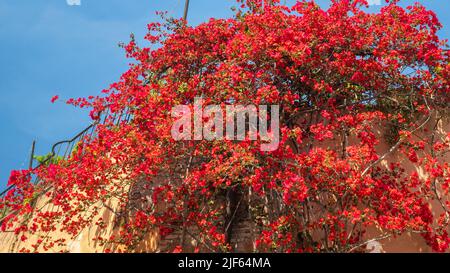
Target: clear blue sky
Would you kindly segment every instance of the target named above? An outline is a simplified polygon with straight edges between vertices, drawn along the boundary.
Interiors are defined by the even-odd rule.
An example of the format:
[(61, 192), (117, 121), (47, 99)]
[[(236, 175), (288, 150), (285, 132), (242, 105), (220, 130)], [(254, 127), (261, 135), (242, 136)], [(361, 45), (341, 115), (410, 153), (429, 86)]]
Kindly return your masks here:
[[(11, 169), (27, 168), (32, 139), (38, 140), (36, 154), (47, 154), (52, 144), (58, 141), (70, 138), (90, 123), (87, 113), (61, 103), (51, 104), (50, 100), (53, 95), (59, 95), (63, 100), (73, 97), (95, 95), (118, 79), (122, 72), (126, 71), (128, 61), (124, 56), (122, 49), (117, 46), (119, 42), (128, 42), (130, 33), (134, 33), (139, 42), (145, 34), (147, 23), (158, 19), (154, 11), (167, 11), (175, 17), (181, 17), (185, 0), (81, 0), (80, 6), (69, 6), (65, 0), (0, 0), (0, 114), (1, 118), (0, 127), (0, 189), (4, 188)], [(190, 24), (197, 24), (211, 17), (229, 17), (232, 13), (230, 9), (236, 3), (232, 0), (191, 0), (189, 19)], [(421, 0), (423, 4), (436, 11), (445, 28), (440, 35), (445, 38), (450, 38), (450, 3), (444, 0)], [(329, 0), (316, 0), (317, 2), (328, 6)], [(415, 1), (408, 0), (402, 2), (409, 4)], [(375, 6), (370, 9), (375, 10), (380, 7)]]

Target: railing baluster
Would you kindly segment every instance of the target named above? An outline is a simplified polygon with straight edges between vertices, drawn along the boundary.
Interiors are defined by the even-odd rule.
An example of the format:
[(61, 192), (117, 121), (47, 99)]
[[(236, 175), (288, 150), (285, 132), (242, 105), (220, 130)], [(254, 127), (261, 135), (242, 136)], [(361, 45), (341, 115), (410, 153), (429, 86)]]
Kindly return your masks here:
[[(98, 124), (104, 124), (109, 123), (114, 126), (118, 126), (122, 121), (129, 122), (132, 120), (132, 116), (128, 108), (120, 111), (120, 115), (117, 111), (110, 115), (110, 110), (108, 107), (105, 113), (101, 113), (98, 120), (87, 127), (70, 140), (61, 141), (56, 143), (52, 146), (51, 153), (44, 161), (40, 162), (37, 166), (33, 168), (32, 164), (34, 157), (35, 140), (33, 142), (32, 151), (30, 159), (30, 169), (34, 170), (50, 162), (51, 164), (52, 159), (57, 160), (59, 156), (61, 156), (62, 145), (66, 145), (66, 148), (62, 157), (62, 161), (63, 160), (69, 159), (74, 150), (75, 147), (79, 142), (84, 140), (85, 136), (90, 136), (89, 142), (93, 140), (91, 139), (97, 135), (96, 129)], [(8, 192), (14, 188), (14, 185), (12, 185), (0, 193), (0, 197), (4, 196)], [(39, 183), (39, 177), (35, 177), (35, 183)]]

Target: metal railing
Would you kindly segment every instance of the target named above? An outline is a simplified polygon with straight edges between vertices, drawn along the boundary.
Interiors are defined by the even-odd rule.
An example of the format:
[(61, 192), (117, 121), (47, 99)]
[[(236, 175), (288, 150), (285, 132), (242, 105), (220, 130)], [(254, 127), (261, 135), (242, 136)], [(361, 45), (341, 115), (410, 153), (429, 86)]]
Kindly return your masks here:
[[(65, 160), (69, 159), (79, 143), (83, 141), (88, 136), (92, 138), (96, 133), (96, 127), (100, 124), (105, 124), (108, 120), (114, 125), (119, 125), (122, 121), (129, 122), (132, 117), (128, 110), (121, 111), (120, 113), (115, 113), (111, 116), (108, 111), (100, 115), (99, 119), (94, 122), (80, 132), (72, 138), (67, 140), (60, 141), (56, 143), (52, 146), (51, 151), (48, 155), (46, 155), (44, 160), (40, 161), (38, 165), (33, 168), (32, 166), (35, 159), (32, 151), (30, 161), (30, 169), (35, 170), (51, 162), (56, 159), (61, 160)], [(10, 185), (4, 190), (0, 193), (0, 197), (2, 197), (15, 187), (15, 185)], [(35, 184), (39, 183), (39, 177), (36, 177), (34, 182)], [(33, 143), (33, 151), (34, 149), (34, 141)]]

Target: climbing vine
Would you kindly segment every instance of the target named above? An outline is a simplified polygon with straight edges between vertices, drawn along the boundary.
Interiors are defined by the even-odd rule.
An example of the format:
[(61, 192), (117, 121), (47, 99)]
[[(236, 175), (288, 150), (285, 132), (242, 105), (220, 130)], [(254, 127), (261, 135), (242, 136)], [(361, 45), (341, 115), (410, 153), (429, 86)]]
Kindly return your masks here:
[[(139, 48), (134, 39), (124, 46), (127, 57), (135, 60), (119, 80), (98, 96), (68, 100), (68, 104), (90, 108), (93, 120), (106, 116), (106, 121), (97, 127), (94, 137), (86, 137), (67, 160), (54, 160), (33, 170), (13, 171), (8, 184), (16, 186), (1, 199), (0, 210), (7, 211), (1, 222), (2, 231), (14, 231), (20, 240), (27, 241), (27, 235), (59, 229), (75, 238), (85, 227), (97, 224), (101, 227), (106, 223), (92, 220), (96, 211), (106, 207), (116, 214), (118, 232), (105, 238), (95, 238), (105, 246), (105, 252), (115, 251), (117, 245), (124, 246), (123, 251), (133, 252), (149, 232), (157, 230), (162, 238), (176, 232), (181, 232), (181, 240), (169, 251), (232, 251), (232, 229), (243, 214), (256, 228), (255, 251), (282, 252), (360, 252), (368, 240), (392, 238), (408, 232), (420, 234), (435, 251), (448, 251), (450, 168), (449, 164), (450, 134), (441, 128), (448, 120), (450, 64), (445, 42), (438, 38), (437, 31), (442, 27), (435, 14), (418, 4), (405, 8), (390, 0), (378, 13), (366, 13), (364, 0), (336, 0), (325, 10), (312, 1), (301, 0), (288, 7), (275, 0), (269, 5), (260, 0), (240, 0), (232, 18), (210, 20), (197, 26), (189, 26), (182, 20), (170, 19), (165, 23), (150, 23), (146, 39), (151, 45)], [(277, 151), (260, 152), (260, 141), (174, 141), (171, 135), (171, 108), (177, 105), (189, 105), (200, 95), (207, 104), (224, 105), (234, 103), (280, 105), (281, 139)], [(59, 239), (46, 236), (39, 239), (35, 246), (21, 251), (36, 251), (41, 247), (47, 250), (64, 243)], [(38, 210), (33, 201), (44, 194), (59, 209), (51, 212)], [(116, 122), (113, 115), (127, 111), (132, 118), (127, 122)], [(132, 202), (130, 193), (139, 184), (142, 194)], [(194, 250), (187, 248), (187, 237), (193, 237), (198, 243)], [(369, 229), (379, 230), (376, 237), (366, 237)], [(32, 176), (39, 177), (39, 184), (30, 183)]]

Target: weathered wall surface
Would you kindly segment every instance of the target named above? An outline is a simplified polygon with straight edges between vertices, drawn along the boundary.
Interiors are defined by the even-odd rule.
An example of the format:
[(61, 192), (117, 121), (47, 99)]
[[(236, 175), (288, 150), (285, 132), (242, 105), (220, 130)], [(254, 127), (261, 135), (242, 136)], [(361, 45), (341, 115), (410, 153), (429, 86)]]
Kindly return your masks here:
[[(60, 231), (61, 226), (57, 225), (55, 227), (56, 231), (48, 232), (39, 232), (35, 234), (25, 233), (27, 240), (22, 241), (19, 236), (16, 236), (11, 232), (0, 233), (0, 252), (18, 252), (25, 248), (33, 250), (35, 245), (38, 245), (37, 250), (39, 252), (62, 252), (81, 253), (102, 252), (105, 248), (98, 245), (93, 239), (100, 235), (106, 236), (114, 232), (113, 225), (113, 214), (108, 210), (103, 208), (100, 211), (98, 216), (94, 217), (94, 222), (100, 218), (107, 219), (108, 227), (101, 229), (95, 225), (90, 226), (86, 228), (74, 238), (68, 234)], [(49, 250), (46, 250), (43, 246), (38, 243), (38, 239), (42, 236), (49, 236), (53, 238), (63, 239), (66, 243), (60, 246), (56, 245)], [(54, 212), (59, 209), (48, 203), (48, 198), (44, 197), (37, 199), (36, 208), (40, 208), (42, 212)], [(93, 212), (85, 212), (89, 214)]]
[[(100, 235), (106, 237), (118, 231), (114, 228), (115, 216), (109, 209), (101, 208), (99, 214), (94, 217), (94, 222), (101, 217), (108, 225), (103, 228), (93, 225), (86, 228), (74, 239), (64, 233), (56, 231), (45, 234), (54, 238), (66, 239), (68, 243), (63, 246), (56, 246), (49, 251), (54, 252), (88, 253), (97, 252), (103, 252), (106, 248), (98, 244), (92, 239)], [(370, 242), (368, 249), (374, 252), (431, 252), (431, 249), (426, 244), (423, 238), (418, 234), (405, 234), (399, 237)], [(254, 226), (250, 220), (243, 217), (234, 227), (231, 239), (232, 245), (236, 252), (249, 252), (254, 250), (254, 241), (257, 236), (258, 228)], [(181, 231), (170, 235), (161, 241), (156, 232), (152, 232), (142, 241), (137, 250), (140, 252), (163, 252), (180, 243)], [(18, 252), (24, 247), (30, 249), (37, 241), (38, 236), (43, 234), (32, 235), (24, 234), (30, 238), (24, 242), (12, 233), (0, 233), (0, 252)], [(409, 161), (397, 153), (391, 153), (380, 164), (387, 167), (390, 162), (404, 162), (403, 167), (409, 172), (416, 171), (424, 178), (424, 171), (409, 163)], [(37, 202), (37, 207), (42, 208), (43, 211), (53, 211), (58, 209), (48, 204), (48, 199), (44, 198), (40, 198)], [(186, 244), (191, 246), (191, 250), (199, 244), (193, 238), (188, 235), (186, 239)], [(380, 233), (376, 229), (372, 229), (367, 232), (366, 237), (371, 238), (377, 237)], [(450, 123), (440, 124), (439, 129), (443, 132), (450, 132)], [(379, 146), (380, 154), (388, 150), (392, 146), (386, 143), (383, 143)], [(431, 204), (434, 213), (440, 213), (442, 212), (438, 204)], [(121, 250), (121, 245), (110, 247), (113, 251), (117, 251)], [(450, 154), (442, 160), (446, 162), (450, 162)], [(41, 246), (37, 248), (39, 252), (47, 252)], [(109, 204), (110, 207), (114, 208), (114, 204)], [(138, 188), (137, 193), (141, 192)]]

